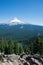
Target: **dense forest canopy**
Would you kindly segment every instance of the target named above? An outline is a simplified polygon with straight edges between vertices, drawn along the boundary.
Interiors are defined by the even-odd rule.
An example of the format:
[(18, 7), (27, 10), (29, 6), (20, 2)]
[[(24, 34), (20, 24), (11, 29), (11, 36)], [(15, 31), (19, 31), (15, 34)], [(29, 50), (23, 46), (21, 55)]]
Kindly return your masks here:
[[(2, 38), (0, 41), (0, 51), (1, 53), (4, 52), (4, 54), (11, 54), (16, 53), (14, 54), (19, 54), (23, 52), (27, 54), (38, 54), (43, 55), (43, 38), (40, 37), (40, 36), (36, 36), (30, 39), (31, 40), (19, 41), (15, 42), (13, 39), (7, 40), (5, 39), (7, 38)], [(24, 44), (23, 45), (23, 43), (24, 43)], [(26, 44), (25, 45), (25, 43), (26, 43)]]

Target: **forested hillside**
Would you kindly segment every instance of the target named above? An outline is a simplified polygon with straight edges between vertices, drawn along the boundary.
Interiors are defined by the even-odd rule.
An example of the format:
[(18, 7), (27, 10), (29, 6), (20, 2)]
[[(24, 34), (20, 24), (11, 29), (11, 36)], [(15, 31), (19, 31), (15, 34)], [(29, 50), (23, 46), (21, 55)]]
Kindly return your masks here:
[(4, 37), (7, 39), (13, 38), (15, 41), (20, 40), (27, 40), (32, 37), (37, 35), (41, 35), (42, 37), (43, 33), (43, 26), (40, 26), (28, 24), (21, 24), (15, 25), (11, 25), (3, 24), (5, 25), (0, 25), (0, 40), (3, 36)]

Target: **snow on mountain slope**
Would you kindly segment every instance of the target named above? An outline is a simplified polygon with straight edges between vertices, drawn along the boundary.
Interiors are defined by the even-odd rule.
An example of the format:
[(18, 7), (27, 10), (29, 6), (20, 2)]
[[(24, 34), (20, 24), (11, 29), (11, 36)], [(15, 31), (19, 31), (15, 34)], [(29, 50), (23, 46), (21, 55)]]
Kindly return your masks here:
[(17, 18), (16, 17), (10, 21), (9, 24), (9, 25), (13, 25), (24, 24), (24, 22), (23, 22)]

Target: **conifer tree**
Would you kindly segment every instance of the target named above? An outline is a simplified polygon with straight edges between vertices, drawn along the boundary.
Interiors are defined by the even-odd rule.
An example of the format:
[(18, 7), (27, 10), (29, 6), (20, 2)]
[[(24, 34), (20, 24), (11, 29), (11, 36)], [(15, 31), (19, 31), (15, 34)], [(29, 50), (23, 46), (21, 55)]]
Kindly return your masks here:
[(24, 52), (22, 44), (20, 47), (19, 45), (19, 54), (23, 52)]
[(19, 54), (19, 47), (18, 43), (16, 43), (14, 44), (15, 48), (14, 46), (14, 52), (15, 54)]
[(10, 54), (14, 53), (14, 42), (11, 38), (8, 42), (8, 53)]

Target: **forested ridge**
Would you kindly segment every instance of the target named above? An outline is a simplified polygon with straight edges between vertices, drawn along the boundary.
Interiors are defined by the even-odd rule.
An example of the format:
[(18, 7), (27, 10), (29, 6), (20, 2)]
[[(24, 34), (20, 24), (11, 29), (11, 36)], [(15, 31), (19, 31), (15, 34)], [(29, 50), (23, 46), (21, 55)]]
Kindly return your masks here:
[[(0, 23), (0, 40), (3, 36), (4, 37), (9, 40), (11, 38), (15, 39), (14, 40), (14, 41), (18, 41), (18, 40), (22, 41), (23, 40), (27, 40), (36, 35), (40, 35), (43, 36), (43, 26), (33, 25), (29, 24), (25, 24), (21, 25), (23, 24), (17, 25), (11, 25), (11, 26), (6, 24), (2, 25), (4, 24), (1, 25)], [(22, 27), (24, 28), (21, 28)]]

